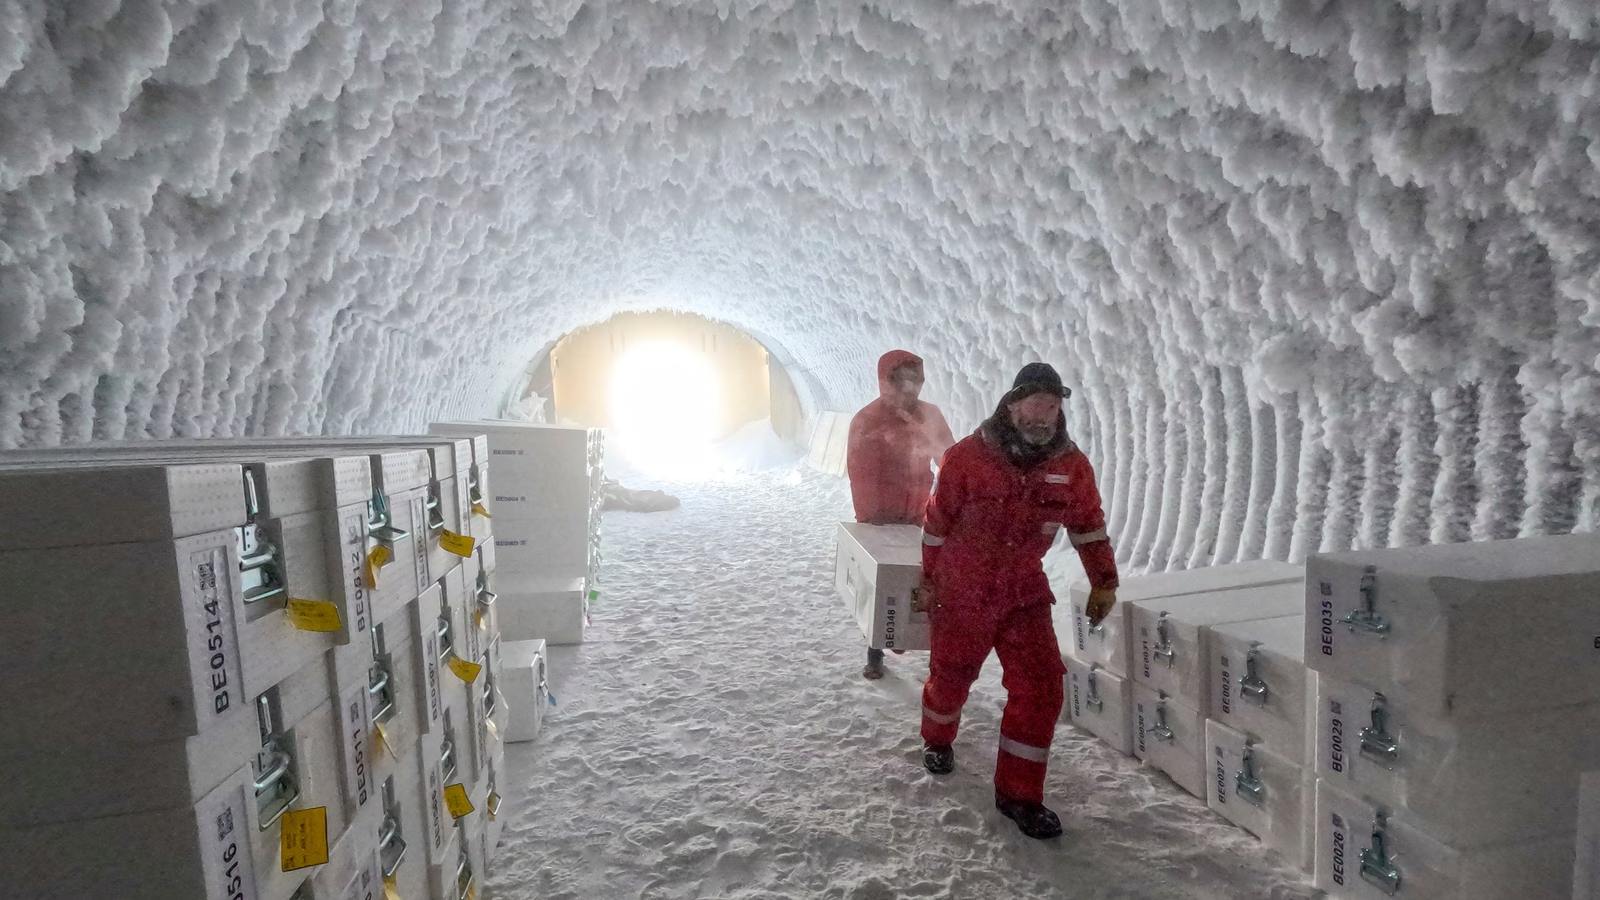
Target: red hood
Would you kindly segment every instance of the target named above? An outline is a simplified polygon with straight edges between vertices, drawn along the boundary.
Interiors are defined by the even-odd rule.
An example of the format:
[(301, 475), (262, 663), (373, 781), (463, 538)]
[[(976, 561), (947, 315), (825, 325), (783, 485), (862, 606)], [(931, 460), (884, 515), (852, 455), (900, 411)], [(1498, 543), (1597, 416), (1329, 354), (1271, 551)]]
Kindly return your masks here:
[(890, 382), (890, 376), (895, 369), (907, 363), (923, 364), (923, 360), (914, 354), (904, 350), (891, 350), (880, 358), (878, 365), (878, 378), (881, 397), (889, 397), (893, 391)]

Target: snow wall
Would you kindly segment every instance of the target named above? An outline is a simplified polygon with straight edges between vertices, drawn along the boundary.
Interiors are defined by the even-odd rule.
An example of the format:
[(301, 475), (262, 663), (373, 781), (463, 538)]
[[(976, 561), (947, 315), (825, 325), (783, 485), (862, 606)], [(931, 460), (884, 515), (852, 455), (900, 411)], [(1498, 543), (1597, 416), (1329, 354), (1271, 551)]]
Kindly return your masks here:
[(873, 395), (872, 360), (893, 346), (928, 357), (929, 391), (960, 431), (973, 427), (1024, 361), (1052, 360), (1075, 388), (1071, 424), (1098, 467), (1123, 559), (1157, 569), (1339, 548), (1593, 529), (1600, 514), (1600, 15), (1590, 0), (1084, 0), (1075, 3), (583, 2), (579, 0), (14, 0), (0, 5), (0, 448), (123, 437), (420, 430), (430, 419), (498, 413), (532, 355), (565, 332), (623, 310), (677, 308), (723, 320), (756, 334), (795, 375), (808, 411), (853, 410)]

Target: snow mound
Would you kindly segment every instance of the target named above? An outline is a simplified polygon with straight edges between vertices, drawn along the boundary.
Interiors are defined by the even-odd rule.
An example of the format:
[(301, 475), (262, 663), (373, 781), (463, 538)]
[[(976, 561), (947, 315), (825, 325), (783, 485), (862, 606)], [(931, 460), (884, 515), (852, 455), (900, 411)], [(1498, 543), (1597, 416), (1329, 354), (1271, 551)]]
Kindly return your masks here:
[(810, 409), (854, 410), (873, 395), (875, 356), (900, 345), (928, 359), (929, 393), (959, 429), (973, 427), (1024, 361), (1055, 361), (1075, 390), (1072, 425), (1102, 473), (1120, 555), (1135, 567), (1162, 569), (1329, 549), (1594, 529), (1600, 516), (1600, 68), (1600, 11), (1581, 0), (1374, 0), (1356, 4), (1118, 2), (846, 5), (554, 0), (22, 2), (0, 5), (0, 447), (135, 437), (420, 430), (429, 420), (495, 415), (533, 354), (563, 333), (623, 310), (686, 309), (750, 330), (790, 369)]

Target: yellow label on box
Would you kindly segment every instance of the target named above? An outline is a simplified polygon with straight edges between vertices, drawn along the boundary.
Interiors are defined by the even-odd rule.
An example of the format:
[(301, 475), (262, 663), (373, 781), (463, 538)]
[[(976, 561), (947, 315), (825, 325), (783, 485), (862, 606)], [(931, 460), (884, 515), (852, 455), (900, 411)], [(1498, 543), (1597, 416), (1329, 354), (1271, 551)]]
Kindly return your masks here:
[(475, 622), (477, 627), (481, 629), (484, 628), (485, 622), (485, 613), (481, 608), (475, 611)]
[(451, 784), (444, 788), (444, 799), (448, 810), (453, 818), (459, 819), (473, 812), (474, 807), (470, 800), (466, 788), (461, 784)]
[(488, 518), (493, 518), (485, 506), (482, 502), (474, 502), (471, 507), (472, 513)]
[(290, 598), (286, 608), (286, 614), (290, 622), (298, 629), (316, 632), (335, 632), (340, 630), (342, 626), (337, 606), (332, 602)]
[(473, 537), (457, 534), (447, 529), (442, 532), (440, 540), (440, 547), (448, 552), (463, 558), (470, 557), (474, 549), (476, 541)]
[(469, 883), (467, 892), (465, 896), (465, 900), (476, 900), (476, 882)]
[(384, 878), (384, 896), (385, 900), (401, 900), (397, 883), (397, 875), (390, 875)]
[(309, 809), (288, 811), (283, 814), (279, 822), (281, 829), (281, 867), (284, 873), (327, 863), (329, 859), (329, 849), (327, 833), (326, 806)]
[(452, 656), (447, 663), (452, 672), (469, 684), (473, 683), (481, 672), (482, 665), (468, 661), (456, 656)]
[(398, 761), (398, 758), (390, 740), (386, 726), (382, 723), (377, 723), (374, 727), (376, 738), (376, 742), (383, 752), (387, 752), (391, 759)]
[(392, 553), (388, 547), (381, 545), (374, 547), (366, 556), (365, 571), (368, 587), (375, 590), (378, 586), (378, 576), (379, 570), (390, 562)]

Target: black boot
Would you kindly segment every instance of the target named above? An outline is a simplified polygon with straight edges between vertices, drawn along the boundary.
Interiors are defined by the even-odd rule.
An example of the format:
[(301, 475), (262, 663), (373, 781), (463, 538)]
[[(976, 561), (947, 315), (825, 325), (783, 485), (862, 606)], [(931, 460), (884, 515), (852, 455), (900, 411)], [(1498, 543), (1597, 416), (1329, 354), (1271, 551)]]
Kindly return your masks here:
[(953, 747), (930, 745), (925, 745), (923, 762), (926, 769), (931, 773), (937, 775), (948, 774), (953, 771), (954, 763)]
[(884, 674), (883, 661), (883, 650), (869, 649), (866, 665), (863, 670), (863, 677), (872, 680), (877, 680), (882, 678)]
[(1040, 803), (1012, 800), (1007, 798), (996, 792), (996, 808), (1004, 815), (1015, 822), (1024, 834), (1035, 839), (1047, 839), (1057, 837), (1063, 833), (1059, 819), (1055, 813)]

